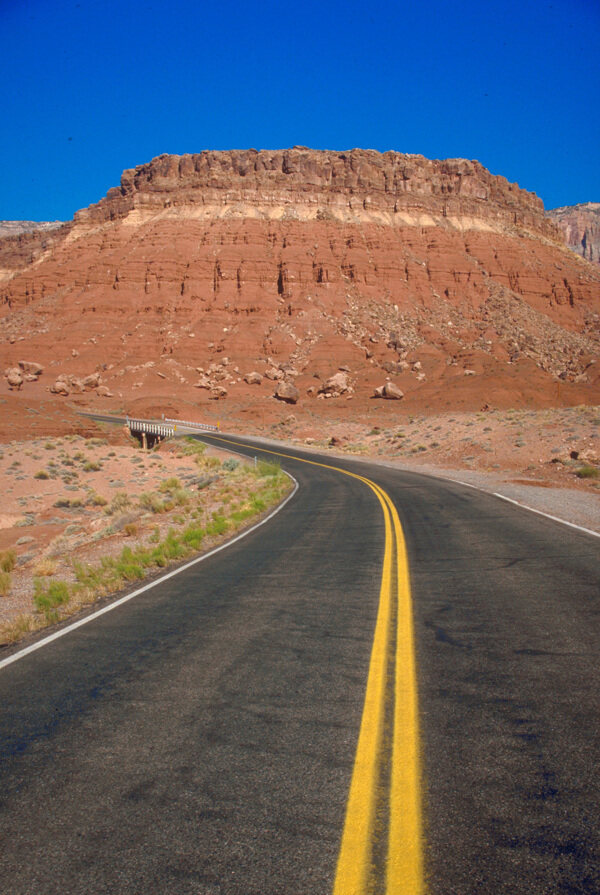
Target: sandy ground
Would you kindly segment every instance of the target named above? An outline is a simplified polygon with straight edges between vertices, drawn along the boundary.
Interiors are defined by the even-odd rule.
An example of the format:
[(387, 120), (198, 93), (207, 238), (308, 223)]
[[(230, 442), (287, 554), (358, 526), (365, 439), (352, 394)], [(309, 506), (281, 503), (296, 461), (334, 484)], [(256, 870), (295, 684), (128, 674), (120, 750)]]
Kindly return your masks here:
[[(119, 429), (110, 430), (111, 443), (104, 438), (69, 435), (57, 438), (39, 438), (0, 445), (0, 480), (3, 484), (3, 501), (0, 516), (0, 561), (9, 551), (16, 555), (9, 592), (0, 597), (0, 629), (21, 614), (33, 611), (33, 583), (35, 578), (74, 581), (72, 559), (87, 563), (99, 562), (103, 556), (117, 556), (125, 545), (147, 544), (164, 537), (174, 522), (183, 523), (183, 509), (176, 504), (169, 512), (155, 513), (140, 503), (140, 495), (149, 494), (163, 500), (165, 484), (177, 480), (177, 487), (189, 494), (191, 504), (202, 508), (203, 522), (227, 499), (227, 478), (220, 463), (231, 455), (226, 452), (207, 448), (200, 467), (194, 456), (184, 455), (180, 441), (161, 445), (159, 451), (145, 452)], [(193, 514), (200, 521), (200, 509)]]

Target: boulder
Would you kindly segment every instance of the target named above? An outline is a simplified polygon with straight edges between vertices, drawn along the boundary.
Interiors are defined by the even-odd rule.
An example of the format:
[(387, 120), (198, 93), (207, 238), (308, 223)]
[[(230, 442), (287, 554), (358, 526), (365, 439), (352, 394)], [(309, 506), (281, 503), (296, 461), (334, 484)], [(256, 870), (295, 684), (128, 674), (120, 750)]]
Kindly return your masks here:
[(203, 376), (193, 386), (197, 388), (207, 389), (211, 389), (212, 385), (210, 381), (207, 377)]
[(273, 366), (266, 368), (265, 375), (266, 378), (272, 381), (279, 381), (283, 379), (285, 375), (283, 371)]
[(23, 384), (23, 378), (19, 369), (17, 368), (9, 368), (5, 374), (7, 379), (9, 388), (14, 389), (20, 390)]
[(99, 386), (96, 390), (96, 394), (101, 397), (113, 397), (113, 393), (109, 390), (107, 386)]
[(388, 399), (401, 400), (404, 396), (404, 392), (391, 382), (386, 382), (384, 386), (383, 397)]
[(274, 396), (276, 399), (292, 404), (296, 404), (299, 398), (299, 392), (295, 385), (289, 382), (280, 381), (277, 386)]
[(84, 387), (85, 388), (93, 389), (98, 387), (100, 384), (100, 373), (94, 373), (86, 376), (81, 380)]
[(222, 386), (217, 386), (212, 389), (208, 399), (214, 400), (218, 400), (227, 397), (228, 393), (227, 389)]
[(245, 382), (249, 384), (258, 384), (262, 383), (263, 378), (261, 374), (255, 371), (246, 374), (244, 377)]
[(85, 390), (83, 382), (80, 378), (71, 375), (70, 380), (70, 391), (75, 394), (82, 394)]
[(404, 397), (404, 393), (390, 381), (386, 381), (386, 383), (379, 387), (375, 388), (373, 397), (386, 399), (399, 400)]
[(319, 390), (319, 393), (333, 397), (335, 397), (350, 391), (350, 387), (347, 373), (340, 371), (332, 376), (323, 384)]
[(20, 360), (18, 363), (19, 368), (26, 374), (29, 374), (36, 378), (40, 376), (43, 373), (44, 367), (37, 362)]
[(66, 396), (70, 395), (70, 390), (68, 384), (64, 380), (59, 378), (50, 388), (50, 392), (56, 394)]

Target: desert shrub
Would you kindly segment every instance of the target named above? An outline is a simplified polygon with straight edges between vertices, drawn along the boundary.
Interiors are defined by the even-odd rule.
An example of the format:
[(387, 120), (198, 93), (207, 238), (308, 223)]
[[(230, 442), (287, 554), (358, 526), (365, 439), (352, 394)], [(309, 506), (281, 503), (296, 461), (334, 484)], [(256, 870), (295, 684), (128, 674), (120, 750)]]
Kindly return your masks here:
[(56, 611), (58, 607), (67, 603), (70, 597), (67, 583), (63, 581), (52, 581), (46, 584), (38, 578), (34, 578), (34, 593), (33, 600), (37, 610), (44, 613), (49, 620), (55, 620), (57, 616)]
[(229, 525), (227, 519), (220, 515), (214, 513), (213, 519), (206, 527), (206, 533), (211, 536), (224, 534), (228, 529)]
[(51, 451), (49, 450), (55, 450), (55, 444), (51, 442), (46, 442), (44, 446), (45, 450)]
[(587, 465), (582, 467), (575, 472), (576, 476), (583, 479), (592, 478), (598, 478), (600, 475), (600, 470), (596, 467)]
[(117, 491), (106, 510), (107, 514), (113, 514), (127, 508), (131, 503), (129, 496), (123, 491)]
[(15, 568), (17, 555), (15, 549), (12, 549), (0, 552), (0, 570), (4, 572), (11, 572)]
[(239, 464), (238, 460), (232, 457), (225, 460), (222, 464), (223, 468), (228, 471), (233, 471), (238, 468)]
[(187, 491), (183, 488), (176, 488), (171, 494), (172, 499), (174, 503), (178, 506), (187, 506), (190, 501), (190, 496)]
[(171, 477), (162, 481), (160, 484), (158, 489), (161, 493), (165, 493), (180, 489), (181, 488), (181, 484), (180, 480), (176, 477)]
[(101, 469), (101, 464), (96, 461), (86, 461), (83, 466), (83, 469), (85, 472), (98, 471)]
[(133, 522), (129, 522), (124, 525), (123, 530), (126, 536), (130, 537), (136, 535), (138, 532), (138, 528), (137, 524)]
[(281, 467), (279, 463), (275, 462), (261, 460), (257, 462), (256, 468), (257, 474), (262, 477), (269, 476), (278, 476), (281, 472)]
[(153, 492), (143, 492), (139, 497), (139, 503), (141, 507), (148, 510), (153, 513), (157, 514), (165, 512), (167, 508), (167, 502), (163, 502), (157, 494)]
[(197, 551), (200, 547), (204, 536), (204, 530), (198, 526), (190, 525), (184, 531), (182, 537), (183, 542), (190, 548)]
[(124, 547), (120, 556), (115, 565), (115, 570), (118, 576), (127, 581), (132, 581), (142, 578), (144, 575), (143, 567), (138, 558), (134, 554), (130, 547)]
[(0, 571), (0, 597), (8, 596), (11, 588), (12, 581), (10, 573), (6, 571)]
[(34, 627), (34, 617), (30, 614), (21, 614), (8, 623), (2, 626), (0, 633), (0, 642), (8, 644), (19, 641), (23, 635), (31, 631)]
[(51, 557), (43, 557), (38, 562), (34, 568), (33, 572), (34, 576), (52, 576), (56, 571), (58, 563), (56, 559)]
[(71, 502), (69, 498), (59, 498), (54, 502), (53, 506), (57, 508), (67, 508), (71, 506)]
[(49, 473), (45, 470), (38, 470), (34, 475), (34, 479), (46, 480), (50, 478)]
[(86, 501), (86, 505), (91, 506), (106, 506), (108, 503), (107, 499), (100, 495), (93, 493), (88, 498)]

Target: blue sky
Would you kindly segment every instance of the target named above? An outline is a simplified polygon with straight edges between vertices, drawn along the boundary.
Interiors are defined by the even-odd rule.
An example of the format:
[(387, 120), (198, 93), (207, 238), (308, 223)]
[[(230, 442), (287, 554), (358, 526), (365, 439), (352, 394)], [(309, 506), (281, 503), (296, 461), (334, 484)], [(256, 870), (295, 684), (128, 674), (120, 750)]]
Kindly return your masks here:
[(359, 3), (349, 0), (262, 3), (117, 0), (0, 0), (0, 107), (3, 129), (0, 180), (0, 219), (66, 220), (119, 183), (121, 172), (162, 153), (198, 152), (204, 149), (307, 147), (340, 150), (358, 147), (424, 154), (430, 158), (467, 157), (539, 194), (547, 207), (600, 200), (599, 166), (600, 126), (600, 2), (596, 0), (477, 0)]

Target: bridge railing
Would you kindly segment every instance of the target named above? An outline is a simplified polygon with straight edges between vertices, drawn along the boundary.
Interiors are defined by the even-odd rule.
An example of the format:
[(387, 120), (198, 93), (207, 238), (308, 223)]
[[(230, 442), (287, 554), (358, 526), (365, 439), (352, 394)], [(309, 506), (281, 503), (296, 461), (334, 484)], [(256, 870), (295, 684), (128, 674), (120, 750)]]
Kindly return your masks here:
[(214, 425), (196, 422), (177, 419), (166, 418), (165, 422), (187, 427), (188, 428), (194, 428), (202, 430), (219, 431), (220, 427), (220, 424)]
[(130, 430), (155, 435), (162, 437), (172, 437), (175, 433), (177, 427), (166, 423), (156, 423), (145, 420), (126, 417), (126, 424)]

